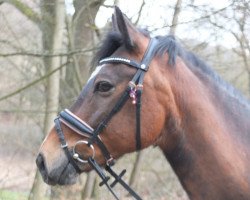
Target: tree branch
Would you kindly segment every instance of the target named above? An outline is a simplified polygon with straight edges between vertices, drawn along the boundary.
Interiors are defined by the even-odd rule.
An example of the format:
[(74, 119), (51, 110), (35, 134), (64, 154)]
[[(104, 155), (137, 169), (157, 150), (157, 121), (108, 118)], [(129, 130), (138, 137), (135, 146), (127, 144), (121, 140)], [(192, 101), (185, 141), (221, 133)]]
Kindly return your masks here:
[(35, 24), (40, 25), (41, 20), (39, 14), (35, 12), (32, 8), (27, 5), (19, 0), (0, 0), (0, 4), (4, 3), (8, 3), (12, 5), (24, 15), (30, 20), (35, 23)]
[(24, 56), (41, 57), (55, 57), (70, 56), (78, 54), (82, 54), (88, 52), (90, 52), (96, 50), (96, 48), (91, 48), (93, 49), (81, 49), (67, 52), (63, 53), (40, 53), (42, 52), (38, 53), (29, 51), (16, 52), (8, 53), (0, 53), (0, 57), (4, 57), (19, 56)]
[(167, 27), (172, 28), (170, 27), (180, 25), (193, 23), (198, 22), (204, 19), (208, 19), (213, 15), (219, 14), (221, 12), (225, 10), (231, 6), (232, 4), (232, 3), (228, 5), (227, 6), (222, 8), (218, 10), (213, 11), (213, 12), (206, 15), (202, 16), (198, 18), (196, 18), (192, 20), (180, 22), (177, 23), (179, 24), (176, 24), (166, 25), (160, 28), (157, 28), (150, 30), (152, 32), (162, 28), (169, 28)]
[(52, 71), (39, 78), (16, 90), (15, 91), (1, 97), (0, 96), (0, 101), (2, 101), (15, 95), (33, 86), (43, 80), (55, 73), (55, 72), (59, 70), (65, 66), (70, 63), (69, 61), (65, 63), (58, 67)]
[(182, 1), (183, 0), (177, 0), (176, 3), (173, 16), (172, 20), (172, 24), (171, 22), (172, 26), (170, 28), (170, 33), (171, 35), (175, 35), (178, 22), (178, 19), (181, 11)]
[(145, 0), (143, 0), (143, 1), (138, 12), (138, 16), (134, 24), (137, 25), (141, 17), (143, 7), (145, 6)]

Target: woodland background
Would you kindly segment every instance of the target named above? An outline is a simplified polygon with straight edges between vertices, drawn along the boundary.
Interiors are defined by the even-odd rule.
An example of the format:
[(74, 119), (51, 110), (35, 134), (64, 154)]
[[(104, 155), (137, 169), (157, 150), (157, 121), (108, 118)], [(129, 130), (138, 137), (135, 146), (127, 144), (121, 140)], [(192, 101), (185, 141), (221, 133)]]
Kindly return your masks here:
[[(59, 110), (72, 104), (76, 99), (90, 72), (90, 60), (108, 29), (109, 25), (105, 20), (106, 16), (110, 18), (113, 11), (113, 5), (118, 5), (135, 24), (150, 31), (152, 35), (159, 34), (171, 34), (176, 36), (183, 46), (197, 54), (206, 61), (225, 79), (232, 84), (249, 98), (250, 90), (250, 2), (246, 0), (225, 0), (216, 2), (200, 0), (172, 0), (166, 1), (140, 0), (136, 1), (128, 0), (76, 0), (72, 1), (56, 0), (0, 0), (0, 200), (28, 200), (66, 199), (70, 200), (91, 199), (112, 199), (107, 190), (97, 186), (100, 179), (96, 177), (94, 173), (83, 174), (77, 184), (69, 187), (49, 187), (43, 183), (35, 165), (35, 159), (40, 143), (53, 124), (53, 120)], [(158, 148), (150, 148), (138, 154), (127, 155), (120, 159), (116, 167), (118, 171), (127, 168), (126, 179), (144, 199), (187, 199), (186, 195), (167, 162)], [(116, 190), (122, 199), (131, 199), (122, 188), (117, 187)]]

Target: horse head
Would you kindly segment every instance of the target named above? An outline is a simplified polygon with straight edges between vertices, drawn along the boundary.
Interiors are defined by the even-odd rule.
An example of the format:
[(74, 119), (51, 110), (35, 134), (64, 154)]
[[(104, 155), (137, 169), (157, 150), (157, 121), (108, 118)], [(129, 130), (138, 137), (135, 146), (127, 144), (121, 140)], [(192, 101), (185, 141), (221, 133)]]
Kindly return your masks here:
[[(162, 132), (165, 125), (165, 120), (171, 108), (172, 97), (170, 87), (167, 87), (167, 76), (163, 76), (166, 72), (162, 65), (163, 62), (167, 63), (167, 57), (160, 60), (155, 55), (156, 46), (159, 45), (157, 39), (152, 40), (147, 33), (137, 29), (117, 7), (112, 18), (113, 28), (104, 41), (95, 57), (97, 66), (84, 87), (75, 103), (67, 110), (63, 111), (55, 126), (47, 136), (41, 146), (37, 160), (37, 164), (45, 181), (50, 184), (69, 184), (74, 183), (78, 173), (91, 171), (92, 167), (87, 163), (88, 158), (94, 158), (99, 165), (104, 165), (111, 160), (116, 159), (127, 153), (148, 147), (153, 144), (158, 145), (164, 142)], [(74, 120), (81, 124), (86, 124), (82, 128), (88, 129), (94, 136), (83, 133), (75, 123)], [(63, 137), (68, 153), (65, 153), (61, 147), (62, 140), (59, 137)], [(69, 161), (68, 154), (74, 154), (76, 160), (75, 164)], [(63, 132), (60, 134), (58, 139), (58, 132)]]

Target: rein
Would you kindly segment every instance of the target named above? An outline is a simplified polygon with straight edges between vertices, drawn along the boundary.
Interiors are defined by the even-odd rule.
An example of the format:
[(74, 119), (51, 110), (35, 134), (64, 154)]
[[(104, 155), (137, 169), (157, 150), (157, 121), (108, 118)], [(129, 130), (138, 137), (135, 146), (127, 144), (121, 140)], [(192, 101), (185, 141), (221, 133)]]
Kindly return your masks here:
[[(123, 106), (130, 97), (133, 103), (136, 107), (136, 134), (135, 132), (136, 149), (138, 152), (141, 148), (141, 124), (140, 120), (141, 104), (141, 97), (143, 89), (143, 83), (145, 72), (147, 72), (150, 63), (154, 56), (155, 48), (158, 43), (157, 39), (152, 38), (140, 64), (135, 61), (129, 59), (118, 57), (108, 57), (103, 59), (99, 61), (99, 65), (116, 63), (120, 63), (138, 69), (131, 81), (129, 82), (127, 87), (124, 92), (120, 97), (115, 105), (110, 112), (98, 125), (96, 129), (94, 129), (85, 122), (71, 112), (67, 109), (63, 110), (59, 115), (54, 121), (57, 134), (61, 144), (61, 146), (70, 162), (78, 173), (82, 172), (78, 165), (79, 163), (84, 164), (88, 163), (97, 173), (103, 181), (98, 186), (106, 185), (106, 186), (116, 199), (119, 199), (115, 193), (112, 189), (117, 183), (121, 184), (136, 200), (141, 200), (140, 196), (123, 181), (122, 176), (125, 174), (126, 170), (123, 170), (119, 175), (114, 172), (111, 167), (115, 164), (114, 160), (105, 145), (102, 141), (100, 134), (107, 125), (112, 118)], [(81, 140), (75, 143), (72, 150), (70, 150), (66, 141), (64, 135), (63, 131), (61, 127), (61, 122), (65, 125), (81, 136), (89, 138), (86, 140)], [(100, 149), (106, 161), (105, 169), (114, 179), (113, 184), (112, 182), (109, 186), (108, 182), (110, 178), (103, 170), (95, 160), (95, 151), (93, 143), (96, 143)], [(76, 151), (76, 147), (79, 145), (87, 145), (92, 150), (92, 155), (86, 159), (80, 158), (79, 154)]]

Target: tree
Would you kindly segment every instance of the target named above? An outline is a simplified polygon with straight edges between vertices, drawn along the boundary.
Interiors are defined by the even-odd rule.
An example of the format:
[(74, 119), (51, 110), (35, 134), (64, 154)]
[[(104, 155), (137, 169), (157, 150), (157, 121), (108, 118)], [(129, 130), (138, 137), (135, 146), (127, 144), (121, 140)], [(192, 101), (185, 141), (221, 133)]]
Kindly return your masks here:
[[(72, 44), (72, 48), (76, 49), (87, 48), (93, 48), (96, 43), (95, 41), (99, 39), (99, 33), (97, 28), (95, 25), (95, 18), (100, 7), (103, 4), (104, 0), (97, 0), (93, 1), (83, 0), (74, 1), (75, 12), (73, 17), (72, 28), (72, 37), (73, 35)], [(82, 86), (87, 80), (89, 76), (90, 66), (89, 67), (90, 62), (90, 58), (93, 56), (91, 51), (89, 54), (78, 56), (74, 56), (75, 65), (79, 74), (81, 74), (81, 83), (80, 87), (78, 91), (80, 91)], [(87, 176), (87, 180), (86, 181), (85, 186), (81, 195), (81, 198), (84, 199), (90, 198), (93, 192), (95, 176), (94, 172), (90, 172)], [(72, 80), (72, 78), (68, 78)]]
[(173, 16), (172, 21), (172, 23), (170, 29), (170, 33), (171, 35), (175, 35), (177, 26), (179, 21), (178, 20), (181, 10), (181, 8), (182, 0), (177, 0), (175, 7)]
[[(250, 19), (250, 5), (249, 1), (244, 0), (240, 1), (230, 0), (228, 5), (223, 8), (218, 10), (219, 11), (214, 11), (214, 9), (208, 7), (202, 12), (206, 13), (207, 19), (207, 24), (211, 25), (212, 29), (214, 29), (217, 34), (231, 34), (231, 37), (238, 43), (236, 47), (235, 45), (233, 48), (234, 53), (240, 58), (242, 59), (243, 69), (247, 72), (248, 76), (248, 96), (250, 93), (250, 65), (249, 61), (250, 49), (250, 39), (249, 34), (250, 27), (248, 22)], [(226, 41), (229, 43), (234, 43), (231, 41)]]
[[(57, 51), (62, 49), (63, 39), (63, 31), (65, 27), (65, 5), (64, 0), (54, 0), (53, 2), (50, 0), (43, 0), (41, 3), (41, 7), (42, 19), (41, 28), (43, 35), (43, 46), (44, 52), (54, 53)], [(53, 126), (53, 121), (57, 114), (59, 104), (60, 72), (59, 70), (47, 78), (46, 83), (46, 88), (45, 92), (46, 96), (46, 107), (44, 125), (44, 134), (46, 135)], [(31, 200), (33, 199), (35, 200), (44, 199), (44, 184), (38, 171), (37, 170), (33, 186), (32, 187), (29, 199)], [(61, 63), (61, 57), (53, 57), (51, 58), (44, 58), (44, 64), (46, 72), (50, 72), (56, 69)]]

